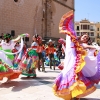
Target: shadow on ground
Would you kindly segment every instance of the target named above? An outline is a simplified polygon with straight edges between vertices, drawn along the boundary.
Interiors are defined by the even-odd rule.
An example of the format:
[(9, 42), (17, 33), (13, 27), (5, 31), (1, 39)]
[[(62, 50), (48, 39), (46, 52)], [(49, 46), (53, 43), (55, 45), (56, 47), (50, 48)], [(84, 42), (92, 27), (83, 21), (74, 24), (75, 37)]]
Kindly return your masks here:
[(21, 90), (29, 87), (33, 87), (34, 89), (34, 86), (45, 85), (52, 84), (52, 82), (43, 80), (36, 81), (38, 80), (36, 79), (33, 80), (31, 77), (30, 79), (19, 81), (13, 81), (2, 83), (0, 86), (0, 88), (8, 88), (12, 87), (12, 91), (17, 92), (17, 91), (21, 91)]
[[(47, 77), (41, 76), (43, 77), (37, 77), (34, 79), (41, 83), (43, 83), (43, 85), (47, 85), (51, 87), (53, 86), (54, 81), (56, 77)], [(24, 77), (21, 77), (22, 80), (26, 80), (28, 78)], [(30, 78), (31, 80), (31, 77)]]
[(41, 77), (37, 77), (36, 80), (55, 80), (57, 78), (55, 77), (49, 77), (43, 76)]
[(60, 71), (58, 70), (50, 70), (52, 71), (48, 70), (50, 71), (46, 71), (46, 73), (60, 73)]
[(100, 100), (100, 99), (94, 98), (82, 98), (79, 100)]

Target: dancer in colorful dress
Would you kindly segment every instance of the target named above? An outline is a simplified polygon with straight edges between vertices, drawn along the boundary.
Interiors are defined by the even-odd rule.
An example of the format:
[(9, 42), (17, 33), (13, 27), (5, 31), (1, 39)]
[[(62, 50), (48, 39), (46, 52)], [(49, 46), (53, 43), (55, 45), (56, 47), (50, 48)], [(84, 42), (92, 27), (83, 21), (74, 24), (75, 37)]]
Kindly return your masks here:
[[(66, 35), (66, 47), (65, 56), (64, 67), (62, 71), (58, 76), (55, 81), (55, 83), (53, 87), (54, 94), (59, 97), (63, 98), (65, 100), (70, 100), (75, 97), (77, 98), (77, 99), (85, 96), (95, 91), (96, 89), (95, 84), (98, 84), (99, 80), (100, 82), (100, 77), (97, 76), (100, 76), (100, 62), (99, 64), (100, 58), (100, 51), (99, 53), (100, 47), (96, 46), (92, 46), (87, 44), (88, 40), (89, 42), (89, 38), (86, 34), (81, 37), (80, 40), (77, 39), (76, 34), (74, 30), (73, 17), (73, 11), (70, 11), (61, 18), (59, 29), (60, 29), (60, 33), (65, 33)], [(98, 50), (98, 53), (95, 57), (94, 54), (96, 50)]]
[[(10, 34), (6, 34), (5, 36), (4, 34), (4, 40), (2, 40), (2, 42), (0, 44), (0, 80), (1, 80), (5, 77), (9, 78), (8, 79), (8, 80), (12, 80), (13, 79), (18, 78), (21, 73), (21, 71), (19, 70), (14, 70), (13, 64), (14, 54), (16, 54), (20, 52), (23, 46), (23, 44), (22, 37), (26, 35), (29, 35), (27, 34), (23, 34), (19, 36), (18, 37), (18, 38), (11, 40), (11, 35)], [(15, 45), (17, 41), (19, 41), (21, 38), (21, 47), (19, 51), (15, 53), (12, 53), (12, 49), (13, 50)]]
[(38, 59), (39, 61), (38, 57), (38, 53), (35, 51), (37, 51), (38, 41), (37, 42), (38, 38), (38, 35), (37, 34), (33, 36), (33, 42), (30, 48), (28, 48), (26, 53), (23, 57), (19, 65), (19, 67), (22, 71), (22, 74), (28, 77), (29, 78), (30, 77), (34, 77), (32, 78), (36, 77), (36, 68), (38, 68)]

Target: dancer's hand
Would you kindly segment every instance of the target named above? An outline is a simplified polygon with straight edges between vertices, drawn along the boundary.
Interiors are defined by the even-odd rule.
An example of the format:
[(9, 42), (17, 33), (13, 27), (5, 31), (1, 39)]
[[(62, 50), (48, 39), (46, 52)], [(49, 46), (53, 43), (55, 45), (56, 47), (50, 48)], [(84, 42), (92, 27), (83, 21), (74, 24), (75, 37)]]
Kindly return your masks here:
[(29, 33), (25, 33), (26, 38), (27, 37), (30, 37), (30, 34)]
[(25, 34), (22, 34), (19, 36), (24, 37), (29, 37), (31, 36), (27, 33), (23, 33)]

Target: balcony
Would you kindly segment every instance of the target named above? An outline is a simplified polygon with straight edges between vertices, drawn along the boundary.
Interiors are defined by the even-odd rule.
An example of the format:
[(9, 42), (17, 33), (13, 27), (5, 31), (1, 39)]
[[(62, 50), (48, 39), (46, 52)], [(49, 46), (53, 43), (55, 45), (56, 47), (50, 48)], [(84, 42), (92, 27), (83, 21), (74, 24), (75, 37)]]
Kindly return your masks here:
[(95, 29), (90, 29), (90, 31), (95, 31)]

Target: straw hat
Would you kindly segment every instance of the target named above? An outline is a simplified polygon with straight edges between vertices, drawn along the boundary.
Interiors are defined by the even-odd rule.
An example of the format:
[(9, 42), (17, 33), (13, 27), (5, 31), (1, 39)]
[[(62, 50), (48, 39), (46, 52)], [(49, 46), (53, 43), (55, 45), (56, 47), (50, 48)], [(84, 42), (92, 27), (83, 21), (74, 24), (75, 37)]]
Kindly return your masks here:
[(53, 43), (56, 42), (50, 39), (49, 40), (47, 43), (50, 44), (48, 43)]

